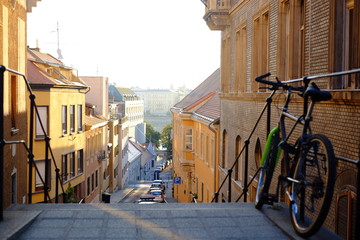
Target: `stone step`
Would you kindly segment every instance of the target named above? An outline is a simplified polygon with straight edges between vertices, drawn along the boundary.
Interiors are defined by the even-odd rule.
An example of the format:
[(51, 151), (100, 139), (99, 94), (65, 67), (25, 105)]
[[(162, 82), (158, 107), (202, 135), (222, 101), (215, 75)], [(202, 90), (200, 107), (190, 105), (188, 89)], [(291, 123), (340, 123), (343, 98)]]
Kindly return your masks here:
[[(253, 203), (203, 203), (199, 204), (183, 203), (141, 205), (129, 203), (129, 204), (46, 204), (16, 205), (5, 211), (6, 215), (13, 214), (16, 219), (11, 221), (29, 222), (20, 229), (15, 227), (12, 235), (0, 236), (1, 240), (10, 238), (17, 239), (136, 239), (258, 239), (301, 239), (292, 231), (289, 215), (283, 211), (268, 209), (265, 205), (263, 211), (255, 210)], [(318, 235), (322, 238), (316, 236), (310, 239), (336, 239), (334, 235)], [(9, 232), (11, 227), (8, 223), (9, 219), (0, 223), (0, 233), (6, 225)], [(32, 219), (23, 219), (28, 214), (34, 214)], [(282, 228), (281, 225), (287, 225), (287, 228)]]

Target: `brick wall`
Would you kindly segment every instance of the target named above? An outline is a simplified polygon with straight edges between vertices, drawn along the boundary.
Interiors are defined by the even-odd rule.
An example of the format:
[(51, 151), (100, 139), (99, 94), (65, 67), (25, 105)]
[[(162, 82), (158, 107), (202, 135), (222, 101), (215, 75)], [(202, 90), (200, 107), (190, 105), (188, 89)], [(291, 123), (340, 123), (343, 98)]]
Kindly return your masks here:
[[(231, 41), (231, 86), (234, 79), (234, 42), (236, 29), (245, 23), (247, 27), (247, 82), (246, 93), (222, 93), (221, 98), (221, 134), (225, 129), (228, 137), (226, 147), (228, 159), (224, 169), (220, 169), (220, 185), (228, 170), (235, 160), (235, 145), (236, 137), (240, 135), (242, 142), (247, 139), (265, 103), (267, 93), (250, 93), (252, 81), (251, 77), (252, 61), (251, 57), (252, 49), (252, 30), (253, 16), (264, 9), (268, 9), (270, 26), (269, 45), (269, 69), (276, 77), (277, 70), (284, 66), (278, 66), (278, 54), (282, 45), (278, 43), (279, 1), (269, 1), (252, 0), (246, 1), (231, 13), (231, 25), (223, 31), (223, 36), (230, 35)], [(355, 160), (359, 159), (360, 134), (360, 108), (359, 93), (350, 92), (344, 92), (333, 92), (334, 100), (317, 104), (313, 115), (314, 119), (312, 126), (314, 133), (321, 133), (327, 135), (333, 143), (336, 156)], [(315, 75), (327, 73), (329, 68), (329, 38), (330, 6), (329, 1), (324, 0), (314, 1), (307, 0), (306, 5), (305, 44), (305, 75)], [(337, 195), (346, 186), (352, 189), (356, 189), (356, 178), (349, 178), (347, 174), (350, 170), (352, 175), (356, 176), (356, 166), (352, 163), (344, 161), (338, 161), (336, 185), (332, 205), (325, 224), (330, 230), (335, 231), (335, 207)], [(250, 141), (249, 160), (249, 176), (253, 176), (257, 167), (255, 160), (255, 148), (256, 140), (259, 139), (263, 150), (266, 138), (266, 116), (264, 116)], [(272, 115), (272, 128), (278, 120), (278, 112), (275, 106), (282, 104), (283, 97), (280, 93), (274, 99)], [(242, 181), (232, 182), (232, 201), (236, 200), (242, 190), (243, 185)], [(290, 107), (290, 113), (301, 114), (302, 109), (301, 98), (298, 97)], [(315, 80), (320, 88), (328, 88), (328, 78)], [(219, 194), (227, 199), (227, 182)], [(280, 173), (280, 167), (278, 167), (274, 176)], [(232, 1), (233, 6), (240, 1)], [(272, 191), (276, 187), (276, 183), (272, 185)], [(254, 187), (258, 184), (254, 181)], [(253, 197), (249, 193), (250, 200)], [(298, 130), (294, 135), (298, 134)]]

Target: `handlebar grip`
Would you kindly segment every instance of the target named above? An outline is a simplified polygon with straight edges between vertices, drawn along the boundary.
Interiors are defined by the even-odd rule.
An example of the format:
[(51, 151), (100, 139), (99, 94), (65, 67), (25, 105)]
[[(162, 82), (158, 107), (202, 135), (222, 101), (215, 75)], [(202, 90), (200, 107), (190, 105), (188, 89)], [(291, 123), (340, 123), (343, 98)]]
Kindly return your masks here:
[(262, 79), (265, 78), (271, 75), (271, 73), (267, 73), (265, 74), (264, 74), (255, 78), (256, 81), (261, 83), (273, 86), (275, 86), (278, 84), (275, 82), (270, 81)]
[(268, 73), (261, 75), (255, 78), (256, 81), (261, 82), (259, 81), (264, 79), (262, 78), (265, 78), (271, 75), (271, 74), (269, 71)]

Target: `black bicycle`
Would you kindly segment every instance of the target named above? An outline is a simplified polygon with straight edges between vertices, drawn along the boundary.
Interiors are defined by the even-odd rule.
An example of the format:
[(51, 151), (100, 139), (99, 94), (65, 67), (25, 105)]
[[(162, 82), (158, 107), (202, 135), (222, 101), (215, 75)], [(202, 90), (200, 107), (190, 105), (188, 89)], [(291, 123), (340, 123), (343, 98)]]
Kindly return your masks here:
[[(297, 234), (303, 237), (308, 237), (316, 233), (322, 225), (325, 220), (330, 207), (333, 193), (336, 174), (336, 164), (335, 157), (332, 145), (330, 141), (325, 135), (319, 134), (313, 134), (310, 125), (312, 118), (312, 113), (317, 102), (330, 100), (332, 97), (330, 93), (319, 89), (313, 81), (309, 86), (310, 81), (305, 77), (303, 80), (303, 86), (299, 87), (291, 86), (280, 81), (276, 78), (276, 82), (265, 80), (264, 78), (269, 77), (270, 73), (257, 77), (255, 80), (268, 86), (265, 88), (272, 90), (269, 97), (272, 98), (277, 91), (282, 90), (286, 92), (286, 96), (278, 124), (269, 134), (266, 143), (260, 165), (261, 166), (256, 195), (255, 206), (259, 210), (263, 204), (272, 204), (278, 200), (280, 185), (284, 186), (284, 190), (289, 201), (289, 206), (292, 223)], [(293, 93), (296, 93), (303, 97), (303, 112), (301, 116), (296, 116), (288, 112), (288, 108)], [(269, 193), (269, 190), (274, 171), (281, 156), (283, 163), (283, 172), (279, 177), (276, 194)], [(296, 140), (292, 136), (297, 125), (302, 125), (301, 135)], [(285, 119), (290, 119), (295, 122), (290, 128), (286, 128)]]

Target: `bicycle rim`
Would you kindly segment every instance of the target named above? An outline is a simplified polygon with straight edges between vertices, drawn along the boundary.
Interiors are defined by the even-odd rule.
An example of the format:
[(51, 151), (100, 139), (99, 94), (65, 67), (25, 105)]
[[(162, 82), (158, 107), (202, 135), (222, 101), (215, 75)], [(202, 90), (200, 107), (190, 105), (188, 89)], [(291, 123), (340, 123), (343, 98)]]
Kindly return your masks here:
[(303, 184), (295, 183), (291, 183), (291, 200), (290, 213), (294, 229), (301, 237), (308, 237), (316, 233), (322, 225), (326, 218), (330, 206), (333, 193), (333, 187), (335, 182), (336, 166), (335, 158), (332, 145), (326, 136), (322, 135), (314, 135), (308, 139), (305, 149), (302, 149), (301, 158), (297, 163), (293, 177), (294, 178)]

